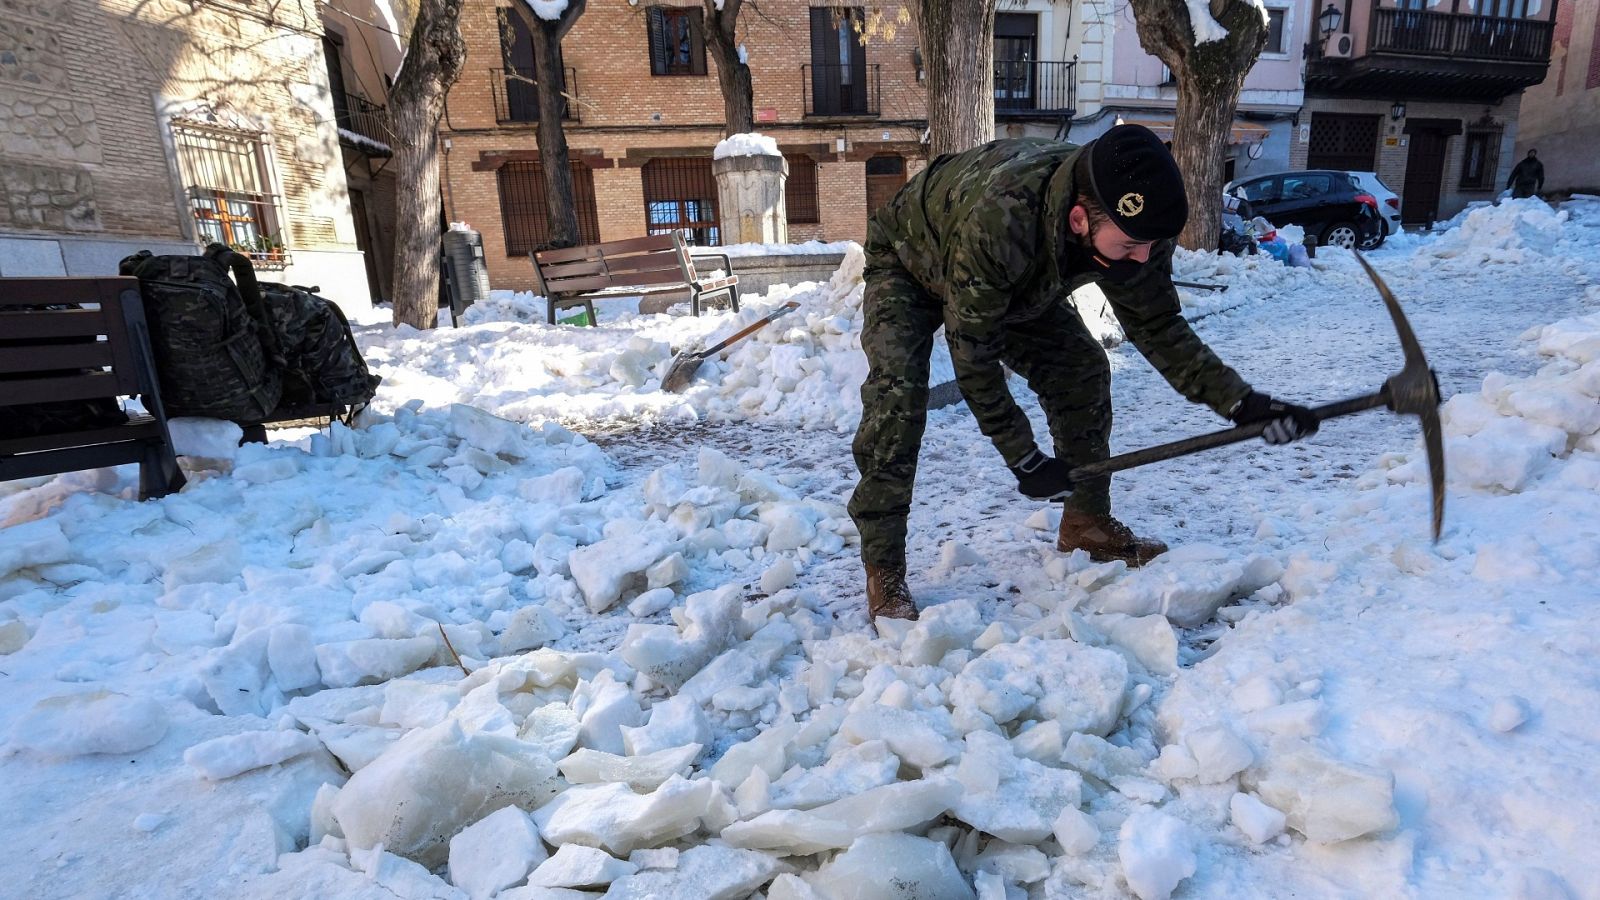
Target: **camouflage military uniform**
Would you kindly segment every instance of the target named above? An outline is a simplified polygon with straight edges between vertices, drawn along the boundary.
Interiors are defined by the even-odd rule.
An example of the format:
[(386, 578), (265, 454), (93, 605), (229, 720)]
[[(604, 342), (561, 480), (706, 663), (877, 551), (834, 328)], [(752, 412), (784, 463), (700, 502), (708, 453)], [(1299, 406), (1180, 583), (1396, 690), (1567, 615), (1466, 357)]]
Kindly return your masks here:
[[(980, 427), (1012, 467), (1036, 447), (1031, 425), (1008, 391), (1002, 363), (1020, 374), (1039, 398), (1049, 424), (1056, 456), (1075, 466), (1107, 457), (1111, 424), (1110, 373), (1106, 355), (1070, 303), (1070, 291), (1097, 279), (1085, 257), (1062, 249), (1073, 241), (1066, 219), (1078, 193), (1074, 169), (1077, 148), (1064, 143), (1027, 139), (996, 141), (965, 152), (939, 157), (870, 219), (866, 247), (863, 346), (871, 368), (862, 389), (863, 415), (852, 449), (861, 477), (848, 507), (862, 537), (862, 557), (868, 565), (902, 565), (917, 456), (925, 426), (931, 351), (936, 330), (944, 325), (959, 386)], [(1129, 339), (1180, 394), (1224, 414), (1249, 393), (1249, 386), (1205, 346), (1182, 317), (1170, 276), (1174, 240), (1157, 242), (1142, 273), (1128, 283), (1100, 285)], [(1110, 513), (1109, 477), (1077, 486), (1066, 504), (1085, 512)]]

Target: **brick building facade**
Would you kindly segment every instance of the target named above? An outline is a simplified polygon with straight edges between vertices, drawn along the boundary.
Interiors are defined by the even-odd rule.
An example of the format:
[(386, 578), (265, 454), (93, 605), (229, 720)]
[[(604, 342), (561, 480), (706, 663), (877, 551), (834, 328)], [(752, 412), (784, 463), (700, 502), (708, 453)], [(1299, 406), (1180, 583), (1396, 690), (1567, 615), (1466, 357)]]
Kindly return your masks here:
[[(568, 98), (564, 121), (578, 188), (578, 211), (583, 240), (613, 240), (682, 225), (698, 244), (717, 242), (710, 168), (713, 148), (724, 135), (722, 99), (713, 60), (694, 34), (702, 5), (691, 0), (642, 3), (590, 4), (562, 43)], [(741, 14), (738, 33), (752, 71), (756, 131), (774, 137), (790, 162), (788, 207), (790, 241), (864, 239), (869, 202), (878, 202), (926, 164), (926, 111), (915, 32), (905, 25), (890, 39), (876, 37), (860, 43), (830, 9), (802, 0), (771, 0)], [(516, 0), (468, 0), (461, 25), (469, 50), (466, 71), (450, 93), (447, 117), (441, 124), (446, 214), (482, 232), (491, 282), (496, 288), (531, 289), (532, 273), (526, 254), (545, 234), (531, 85), (507, 76), (507, 69), (532, 68), (525, 48), (528, 6)], [(661, 41), (668, 32), (682, 35), (680, 42)], [(671, 31), (687, 18), (687, 31)]]
[(267, 4), (230, 0), (0, 0), (0, 275), (112, 274), (120, 258), (145, 247), (156, 252), (191, 253), (205, 240), (218, 239), (251, 252), (268, 278), (318, 285), (349, 310), (369, 306), (367, 279), (355, 238), (314, 4)]
[(1497, 198), (1513, 165), (1523, 91), (1544, 80), (1550, 61), (1554, 9), (1569, 0), (1555, 0), (1550, 4), (1512, 0), (1497, 4), (1443, 3), (1421, 7), (1409, 0), (1335, 0), (1301, 30), (1312, 49), (1307, 59), (1306, 97), (1290, 150), (1290, 167), (1374, 171), (1401, 199), (1401, 217), (1406, 224), (1426, 225), (1451, 217), (1473, 202)]

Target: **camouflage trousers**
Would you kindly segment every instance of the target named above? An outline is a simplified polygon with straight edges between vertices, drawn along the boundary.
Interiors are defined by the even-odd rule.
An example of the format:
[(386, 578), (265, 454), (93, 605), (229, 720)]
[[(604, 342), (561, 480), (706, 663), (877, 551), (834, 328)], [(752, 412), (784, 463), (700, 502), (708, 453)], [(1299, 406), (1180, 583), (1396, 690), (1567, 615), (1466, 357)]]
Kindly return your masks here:
[[(921, 441), (925, 431), (933, 340), (944, 319), (943, 302), (923, 287), (903, 267), (890, 243), (876, 227), (869, 229), (866, 257), (862, 344), (870, 369), (861, 390), (863, 415), (852, 445), (860, 479), (847, 507), (861, 535), (863, 562), (875, 566), (904, 564), (908, 520)], [(1038, 397), (1048, 422), (1056, 456), (1075, 466), (1107, 458), (1112, 420), (1109, 366), (1103, 349), (1064, 297), (1039, 318), (1018, 323), (1007, 331), (1003, 363), (1022, 376)], [(1066, 502), (1067, 508), (1096, 513), (1110, 513), (1110, 476), (1079, 485)], [(1016, 488), (1008, 483), (994, 489), (1007, 492)]]

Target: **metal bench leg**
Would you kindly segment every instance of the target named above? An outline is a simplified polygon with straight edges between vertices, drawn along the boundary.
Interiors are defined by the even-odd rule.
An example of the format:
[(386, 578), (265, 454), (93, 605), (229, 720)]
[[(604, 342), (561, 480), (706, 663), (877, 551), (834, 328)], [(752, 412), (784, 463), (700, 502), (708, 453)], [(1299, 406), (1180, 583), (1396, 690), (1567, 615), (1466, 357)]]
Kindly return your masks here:
[(186, 478), (182, 473), (171, 445), (161, 441), (149, 441), (144, 444), (140, 462), (140, 501), (157, 498), (179, 490), (186, 484)]
[(740, 311), (738, 296), (738, 290), (737, 285), (731, 285), (728, 289), (729, 300), (732, 312), (736, 314)]
[(556, 297), (547, 297), (547, 320), (548, 324), (553, 325), (557, 323), (557, 304)]
[(591, 327), (598, 327), (598, 319), (592, 300), (584, 300), (584, 306), (587, 312), (589, 323)]
[(698, 317), (701, 315), (701, 293), (698, 288), (691, 287), (691, 308), (693, 316)]

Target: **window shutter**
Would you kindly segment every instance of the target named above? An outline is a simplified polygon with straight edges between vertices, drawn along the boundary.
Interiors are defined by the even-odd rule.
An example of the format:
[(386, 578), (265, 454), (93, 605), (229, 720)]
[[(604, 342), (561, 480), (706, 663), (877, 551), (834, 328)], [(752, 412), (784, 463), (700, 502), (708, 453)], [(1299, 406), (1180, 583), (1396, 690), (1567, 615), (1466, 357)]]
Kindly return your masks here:
[(707, 75), (707, 69), (704, 34), (705, 25), (703, 9), (693, 9), (690, 14), (691, 51), (690, 70), (693, 75)]
[(667, 75), (668, 52), (665, 25), (665, 15), (661, 8), (653, 6), (647, 9), (648, 33), (652, 75)]
[(838, 65), (838, 52), (837, 35), (832, 22), (833, 10), (825, 7), (811, 7), (810, 12), (811, 54), (811, 62), (813, 66)]

